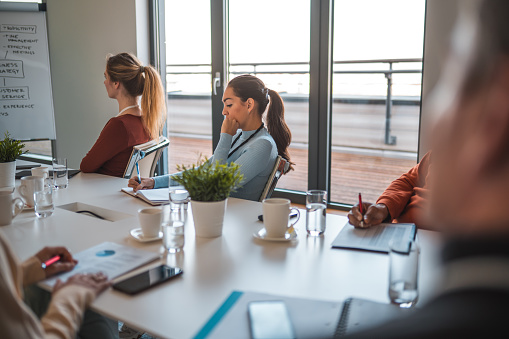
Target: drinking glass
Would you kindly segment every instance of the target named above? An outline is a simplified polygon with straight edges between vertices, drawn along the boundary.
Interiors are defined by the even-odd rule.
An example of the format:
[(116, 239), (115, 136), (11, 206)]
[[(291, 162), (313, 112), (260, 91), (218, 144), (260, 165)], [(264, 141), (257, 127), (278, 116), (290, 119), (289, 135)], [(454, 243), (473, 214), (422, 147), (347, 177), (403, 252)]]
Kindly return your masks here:
[(52, 215), (54, 208), (52, 192), (52, 188), (45, 186), (43, 190), (35, 192), (34, 194), (35, 208), (35, 212), (36, 216), (40, 218), (44, 218)]
[(170, 253), (176, 253), (181, 251), (185, 243), (184, 231), (185, 223), (180, 220), (170, 220), (162, 225), (163, 231), (163, 245), (166, 250)]
[(311, 190), (307, 192), (306, 199), (306, 228), (308, 235), (313, 236), (319, 236), (325, 232), (326, 224), (327, 192), (322, 190)]
[(417, 302), (418, 296), (418, 277), (419, 247), (415, 241), (398, 241), (392, 240), (389, 244), (390, 251), (389, 252), (389, 296), (392, 303), (398, 305), (403, 308), (408, 308), (413, 306)]
[(53, 161), (53, 185), (55, 189), (66, 188), (68, 184), (68, 178), (67, 159), (65, 158), (54, 158)]
[(170, 183), (169, 190), (169, 199), (172, 209), (183, 209), (187, 210), (187, 206), (189, 201), (190, 200), (188, 191), (182, 186), (180, 185), (171, 185)]

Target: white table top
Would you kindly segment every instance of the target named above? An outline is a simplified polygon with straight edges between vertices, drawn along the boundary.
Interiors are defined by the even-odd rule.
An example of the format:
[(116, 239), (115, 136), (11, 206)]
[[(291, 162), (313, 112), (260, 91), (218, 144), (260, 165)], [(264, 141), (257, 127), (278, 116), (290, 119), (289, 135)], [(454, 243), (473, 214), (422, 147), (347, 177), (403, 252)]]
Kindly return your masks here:
[[(359, 297), (388, 303), (388, 256), (384, 254), (350, 250), (332, 249), (330, 245), (346, 222), (346, 217), (327, 214), (327, 228), (323, 237), (315, 238), (305, 236), (305, 211), (297, 224), (298, 239), (297, 243), (276, 243), (253, 239), (252, 234), (264, 225), (256, 219), (262, 210), (261, 203), (229, 198), (224, 224), (223, 236), (211, 239), (195, 237), (191, 213), (186, 228), (184, 251), (180, 253), (164, 255), (159, 262), (154, 262), (148, 266), (156, 266), (162, 262), (183, 268), (184, 274), (179, 278), (132, 297), (110, 289), (99, 296), (92, 305), (93, 309), (112, 318), (126, 322), (137, 328), (162, 338), (190, 338), (196, 333), (233, 290), (251, 291), (289, 296), (338, 301), (350, 297)], [(55, 212), (50, 218), (37, 219), (32, 211), (25, 211), (15, 218), (12, 225), (0, 228), (22, 261), (47, 245), (64, 245), (75, 253), (105, 241), (111, 241), (157, 252), (161, 250), (161, 242), (141, 243), (131, 237), (128, 231), (139, 226), (136, 214), (139, 208), (148, 207), (147, 203), (119, 191), (128, 184), (126, 180), (97, 174), (80, 174), (69, 180), (69, 188), (55, 191)], [(421, 246), (421, 259), (419, 280), (420, 301), (429, 299), (436, 279), (438, 235), (432, 232), (418, 231), (418, 240)], [(57, 206), (79, 202), (123, 213), (126, 218), (113, 222), (100, 220), (68, 211)]]

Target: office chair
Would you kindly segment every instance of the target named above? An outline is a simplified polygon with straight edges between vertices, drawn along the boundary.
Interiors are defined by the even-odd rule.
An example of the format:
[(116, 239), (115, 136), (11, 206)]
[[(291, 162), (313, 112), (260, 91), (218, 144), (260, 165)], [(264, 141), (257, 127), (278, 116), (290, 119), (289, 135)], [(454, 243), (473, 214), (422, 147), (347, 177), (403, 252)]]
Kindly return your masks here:
[(146, 143), (134, 146), (131, 155), (130, 159), (123, 174), (123, 178), (128, 179), (133, 175), (137, 175), (136, 164), (138, 162), (141, 177), (153, 177), (154, 175), (156, 166), (159, 159), (164, 148), (168, 147), (170, 141), (165, 137), (160, 135), (159, 140), (152, 140)]
[(268, 179), (265, 187), (259, 199), (260, 202), (265, 199), (270, 198), (272, 194), (276, 187), (277, 183), (281, 176), (287, 173), (291, 164), (285, 159), (278, 155), (273, 170), (270, 175)]

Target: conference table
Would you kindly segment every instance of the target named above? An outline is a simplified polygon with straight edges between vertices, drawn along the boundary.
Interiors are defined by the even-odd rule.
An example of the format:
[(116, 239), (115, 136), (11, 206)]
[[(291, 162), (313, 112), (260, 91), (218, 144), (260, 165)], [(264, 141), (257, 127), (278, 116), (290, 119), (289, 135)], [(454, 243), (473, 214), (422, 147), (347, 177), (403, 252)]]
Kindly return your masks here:
[[(256, 217), (262, 213), (262, 203), (232, 198), (228, 199), (222, 236), (215, 238), (200, 238), (195, 236), (191, 210), (185, 228), (185, 244), (182, 252), (174, 254), (164, 252), (161, 241), (142, 243), (130, 236), (130, 230), (138, 227), (137, 210), (151, 206), (141, 200), (120, 191), (127, 186), (127, 180), (98, 174), (81, 173), (70, 179), (68, 188), (54, 191), (55, 212), (50, 217), (38, 219), (32, 210), (23, 212), (14, 219), (12, 225), (0, 228), (21, 260), (28, 258), (44, 246), (64, 245), (75, 254), (107, 240), (160, 254), (160, 260), (148, 264), (125, 276), (131, 275), (162, 263), (183, 268), (184, 273), (179, 277), (135, 296), (130, 296), (111, 289), (100, 295), (91, 305), (92, 309), (106, 316), (123, 321), (136, 328), (162, 338), (192, 338), (230, 294), (234, 290), (331, 301), (342, 301), (350, 296), (388, 303), (388, 254), (331, 248), (332, 241), (347, 222), (347, 217), (327, 213), (325, 234), (319, 237), (307, 237), (305, 230), (305, 210), (301, 210), (301, 217), (295, 227), (298, 235), (295, 242), (269, 242), (253, 238), (253, 234), (264, 226)], [(439, 270), (437, 262), (441, 238), (433, 232), (419, 230), (417, 236), (421, 249), (419, 273), (419, 303), (431, 299)], [(110, 221), (76, 213), (71, 210), (84, 206), (107, 214)]]

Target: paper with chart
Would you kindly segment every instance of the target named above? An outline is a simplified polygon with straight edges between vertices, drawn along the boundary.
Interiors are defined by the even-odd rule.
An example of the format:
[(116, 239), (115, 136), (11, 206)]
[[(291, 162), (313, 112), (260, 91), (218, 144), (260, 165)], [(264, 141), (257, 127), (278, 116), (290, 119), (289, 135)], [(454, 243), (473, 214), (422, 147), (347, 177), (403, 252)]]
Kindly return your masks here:
[(41, 283), (47, 287), (52, 287), (58, 278), (65, 282), (70, 276), (79, 273), (93, 273), (102, 272), (107, 275), (109, 279), (113, 279), (138, 267), (159, 258), (159, 253), (150, 252), (127, 246), (111, 242), (105, 242), (73, 255), (73, 257), (79, 262), (72, 271), (61, 274), (45, 280)]
[(354, 228), (351, 224), (347, 223), (340, 232), (332, 244), (332, 247), (338, 248), (355, 249), (389, 253), (389, 243), (391, 240), (404, 242), (415, 239), (416, 229), (415, 224), (409, 223), (385, 223), (368, 228)]
[(13, 138), (22, 140), (39, 139), (56, 139), (48, 46), (46, 27), (46, 17), (45, 12), (16, 12), (0, 10), (0, 137), (8, 130)]

